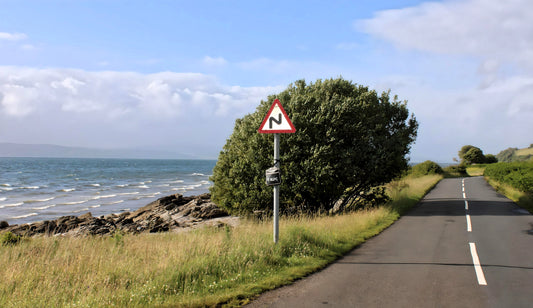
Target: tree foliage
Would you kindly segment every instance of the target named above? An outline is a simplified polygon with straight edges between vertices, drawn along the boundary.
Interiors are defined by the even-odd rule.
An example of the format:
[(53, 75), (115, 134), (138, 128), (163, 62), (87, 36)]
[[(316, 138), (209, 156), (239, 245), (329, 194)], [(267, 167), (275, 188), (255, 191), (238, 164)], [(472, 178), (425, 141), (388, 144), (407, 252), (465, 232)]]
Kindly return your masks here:
[(498, 160), (495, 155), (491, 154), (487, 154), (486, 156), (485, 154), (485, 162), (486, 164), (490, 164), (497, 163), (498, 161)]
[(464, 161), (464, 155), (470, 150), (475, 147), (471, 145), (465, 145), (459, 150), (458, 155), (460, 160), (463, 161)]
[(434, 162), (429, 160), (426, 161), (413, 166), (411, 169), (411, 174), (415, 175), (416, 176), (420, 176), (432, 174), (443, 174), (443, 170), (441, 166)]
[(391, 100), (388, 91), (379, 95), (367, 88), (339, 78), (326, 80), (308, 84), (303, 80), (297, 81), (279, 94), (269, 96), (266, 101), (262, 101), (255, 112), (237, 120), (232, 134), (220, 154), (212, 176), (214, 184), (211, 190), (213, 200), (220, 206), (235, 214), (242, 214), (257, 210), (270, 210), (272, 203), (272, 188), (265, 185), (264, 171), (272, 165), (273, 149), (273, 136), (269, 134), (259, 134), (257, 131), (275, 97), (280, 100), (296, 128), (296, 134), (282, 134), (280, 155), (282, 176), (281, 195), (281, 210), (296, 209), (307, 211), (330, 210), (338, 199), (351, 200), (375, 186), (387, 182), (407, 168), (407, 155), (416, 136), (418, 124), (413, 116), (409, 114), (406, 104), (395, 97)]
[(476, 147), (471, 147), (463, 156), (464, 162), (468, 164), (479, 164), (484, 163), (485, 159), (485, 157), (481, 149)]
[(499, 158), (491, 154), (484, 155), (482, 150), (480, 148), (470, 145), (465, 145), (459, 150), (458, 154), (461, 160), (461, 164), (481, 164), (485, 163), (490, 164), (498, 162)]

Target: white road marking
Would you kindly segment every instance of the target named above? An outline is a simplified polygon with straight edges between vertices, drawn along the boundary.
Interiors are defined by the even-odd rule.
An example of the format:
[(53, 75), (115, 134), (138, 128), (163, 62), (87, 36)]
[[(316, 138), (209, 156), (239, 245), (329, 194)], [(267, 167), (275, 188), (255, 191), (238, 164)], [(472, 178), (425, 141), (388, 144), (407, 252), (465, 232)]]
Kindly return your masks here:
[(467, 226), (467, 230), (468, 232), (472, 232), (472, 228), (471, 219), (469, 214), (466, 214)]
[(463, 198), (466, 199), (466, 194), (467, 193), (463, 192)]
[(473, 262), (474, 267), (479, 285), (487, 285), (485, 278), (479, 259), (477, 252), (475, 243), (469, 242), (470, 247), (470, 251), (472, 256)]
[(467, 200), (465, 200), (465, 210), (469, 210), (469, 205)]

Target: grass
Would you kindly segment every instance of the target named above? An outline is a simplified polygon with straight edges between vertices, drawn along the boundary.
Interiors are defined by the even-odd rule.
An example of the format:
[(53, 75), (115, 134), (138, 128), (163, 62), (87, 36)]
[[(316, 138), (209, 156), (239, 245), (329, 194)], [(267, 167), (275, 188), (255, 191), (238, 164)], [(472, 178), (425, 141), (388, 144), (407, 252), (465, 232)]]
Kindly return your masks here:
[(466, 173), (470, 176), (483, 176), (486, 165), (482, 164), (483, 165), (470, 165), (466, 167)]
[(117, 234), (111, 237), (64, 238), (60, 237), (43, 237), (23, 240), (13, 245), (0, 246), (0, 275), (2, 279), (0, 286), (0, 307), (111, 307), (144, 307), (148, 306), (171, 307), (181, 306), (192, 307), (224, 305), (237, 306), (247, 302), (257, 294), (291, 282), (323, 267), (389, 226), (403, 213), (414, 204), (440, 180), (441, 176), (428, 176), (419, 178), (407, 178), (388, 184), (387, 189), (393, 200), (390, 204), (377, 208), (336, 216), (282, 218), (280, 224), (280, 241), (276, 246), (272, 242), (272, 222), (263, 223), (244, 221), (237, 227), (209, 228), (183, 233), (172, 233), (129, 235)]
[(527, 210), (533, 215), (533, 196), (531, 193), (527, 193), (519, 190), (511, 186), (504, 183), (499, 182), (489, 177), (485, 177), (486, 181), (498, 191), (504, 195), (508, 198), (512, 200), (519, 206)]
[(533, 148), (531, 147), (529, 148), (525, 148), (517, 150), (515, 153), (516, 156), (522, 156), (533, 155)]

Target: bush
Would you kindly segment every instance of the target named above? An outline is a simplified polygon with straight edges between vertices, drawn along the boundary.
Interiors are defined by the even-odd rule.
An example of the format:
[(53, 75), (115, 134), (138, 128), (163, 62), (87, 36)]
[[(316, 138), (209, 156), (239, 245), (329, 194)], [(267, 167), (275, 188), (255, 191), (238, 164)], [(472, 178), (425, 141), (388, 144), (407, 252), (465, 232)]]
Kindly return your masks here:
[(498, 182), (507, 184), (516, 189), (525, 192), (529, 193), (533, 193), (533, 163), (529, 162), (514, 162), (512, 163), (500, 163), (488, 165), (485, 170), (484, 175)]
[(464, 162), (468, 164), (481, 164), (485, 162), (485, 157), (481, 149), (480, 149), (476, 147), (471, 147), (463, 156)]
[(457, 165), (452, 165), (444, 168), (443, 170), (446, 176), (454, 177), (467, 176), (466, 168), (465, 165), (461, 164)]
[(302, 80), (290, 85), (286, 90), (261, 102), (256, 112), (236, 121), (234, 130), (220, 154), (211, 179), (215, 183), (211, 190), (213, 201), (233, 214), (244, 214), (258, 210), (270, 211), (272, 206), (272, 188), (265, 185), (265, 170), (272, 165), (273, 137), (269, 134), (259, 134), (257, 130), (275, 98), (280, 100), (296, 128), (296, 133), (281, 136), (280, 153), (282, 178), (280, 207), (282, 211), (290, 208), (308, 212), (329, 211), (338, 199), (351, 200), (360, 194), (389, 181), (407, 168), (406, 157), (415, 138), (418, 125), (414, 117), (410, 116), (405, 102), (401, 102), (395, 97), (391, 100), (387, 91), (379, 95), (367, 88), (339, 78), (308, 84)]
[(416, 176), (420, 176), (434, 174), (443, 174), (443, 169), (436, 163), (432, 161), (428, 160), (424, 162), (416, 165), (411, 168), (411, 174), (415, 175)]
[(486, 156), (485, 154), (485, 162), (486, 164), (490, 164), (497, 163), (498, 161), (498, 160), (495, 155), (491, 154), (487, 154)]
[(3, 246), (11, 245), (15, 245), (19, 243), (21, 241), (22, 237), (11, 232), (5, 232), (0, 235), (0, 244)]

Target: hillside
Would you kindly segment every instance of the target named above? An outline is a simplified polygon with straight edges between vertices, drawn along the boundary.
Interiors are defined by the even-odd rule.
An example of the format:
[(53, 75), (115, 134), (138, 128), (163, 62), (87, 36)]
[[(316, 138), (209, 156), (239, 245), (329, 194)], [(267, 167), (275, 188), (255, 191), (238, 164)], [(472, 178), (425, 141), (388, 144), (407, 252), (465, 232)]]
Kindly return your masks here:
[(197, 158), (193, 156), (172, 151), (165, 151), (146, 148), (132, 149), (102, 149), (75, 147), (70, 147), (46, 144), (28, 144), (6, 143), (0, 143), (0, 157), (28, 157), (71, 158), (142, 158), (165, 159), (186, 159)]
[(526, 161), (532, 159), (533, 159), (533, 144), (531, 144), (530, 147), (521, 149), (515, 148), (509, 148), (500, 152), (496, 156), (499, 162), (505, 162)]

